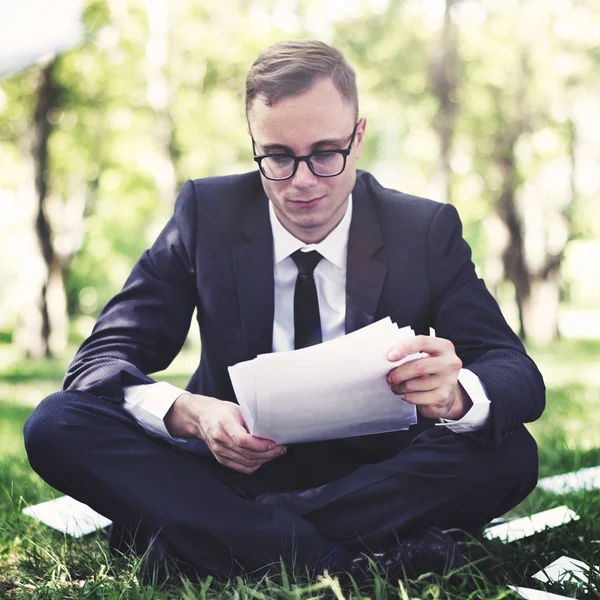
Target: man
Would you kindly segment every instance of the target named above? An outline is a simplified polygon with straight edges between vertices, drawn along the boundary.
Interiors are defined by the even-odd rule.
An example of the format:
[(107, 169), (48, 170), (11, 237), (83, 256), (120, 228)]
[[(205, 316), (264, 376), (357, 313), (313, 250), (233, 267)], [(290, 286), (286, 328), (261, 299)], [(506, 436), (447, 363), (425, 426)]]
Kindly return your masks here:
[[(91, 336), (83, 343), (66, 375), (63, 391), (44, 400), (25, 424), (25, 442), (32, 467), (54, 487), (83, 501), (121, 526), (152, 532), (150, 568), (159, 565), (164, 552), (187, 563), (201, 573), (227, 577), (239, 567), (253, 571), (281, 558), (287, 566), (351, 570), (361, 552), (372, 551), (385, 564), (417, 573), (461, 565), (454, 543), (440, 528), (476, 529), (521, 501), (537, 483), (537, 447), (522, 423), (538, 418), (544, 407), (544, 382), (474, 270), (455, 208), (382, 188), (370, 174), (355, 169), (365, 140), (366, 120), (359, 116), (354, 72), (338, 51), (314, 40), (275, 43), (258, 58), (248, 74), (246, 100), (248, 127), (259, 172), (191, 181), (182, 188), (171, 219), (150, 250), (142, 256), (122, 290), (104, 309)], [(390, 350), (390, 362), (419, 351), (424, 357), (389, 370), (390, 389), (418, 408), (419, 422), (407, 431), (282, 447), (248, 434), (226, 368), (265, 352), (289, 350), (338, 337), (387, 316), (400, 326), (411, 325), (418, 335)], [(181, 349), (195, 308), (202, 339), (201, 363), (185, 391), (154, 381), (147, 374), (164, 369)]]

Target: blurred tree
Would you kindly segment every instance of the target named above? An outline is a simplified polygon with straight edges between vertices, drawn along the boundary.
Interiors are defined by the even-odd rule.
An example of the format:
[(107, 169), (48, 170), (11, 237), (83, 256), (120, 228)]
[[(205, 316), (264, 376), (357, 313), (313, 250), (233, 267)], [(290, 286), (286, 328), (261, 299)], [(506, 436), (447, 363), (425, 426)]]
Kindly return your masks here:
[[(63, 280), (59, 257), (54, 248), (51, 225), (46, 214), (46, 206), (49, 193), (49, 140), (54, 120), (52, 111), (60, 111), (60, 87), (55, 78), (56, 60), (54, 59), (40, 69), (36, 98), (36, 104), (33, 120), (33, 142), (31, 150), (35, 167), (35, 183), (38, 204), (36, 222), (36, 231), (46, 269), (40, 291), (39, 308), (41, 315), (41, 328), (38, 341), (34, 336), (27, 336), (30, 344), (25, 350), (27, 355), (37, 357), (42, 355), (50, 356), (64, 348), (66, 341), (66, 315)], [(25, 316), (24, 322), (29, 321), (29, 317)]]
[(27, 108), (13, 124), (12, 131), (14, 142), (21, 152), (24, 177), (31, 178), (33, 185), (23, 184), (19, 190), (20, 200), (35, 207), (33, 222), (41, 259), (38, 269), (31, 269), (31, 283), (28, 297), (22, 299), (18, 323), (15, 328), (15, 340), (27, 357), (51, 356), (64, 348), (67, 336), (67, 324), (63, 278), (63, 258), (56, 248), (52, 222), (49, 215), (52, 190), (51, 177), (50, 139), (61, 109), (63, 90), (56, 77), (57, 59), (51, 59), (40, 67), (34, 67), (25, 75), (17, 75), (7, 87), (18, 99), (20, 87), (33, 87), (30, 101), (23, 103)]
[(457, 5), (457, 0), (445, 0), (444, 21), (440, 36), (439, 44), (433, 44), (431, 67), (431, 88), (438, 101), (439, 105), (434, 122), (434, 126), (439, 140), (439, 161), (433, 176), (439, 183), (439, 192), (437, 196), (441, 202), (453, 202), (452, 187), (453, 172), (451, 166), (453, 139), (458, 106), (458, 98), (460, 83), (460, 62), (458, 46), (458, 37), (459, 31), (451, 16), (453, 6)]
[(593, 145), (594, 90), (590, 74), (600, 72), (594, 27), (600, 17), (600, 9), (586, 0), (503, 2), (496, 0), (447, 0), (428, 4), (413, 0), (368, 0), (356, 3), (222, 0), (217, 4), (204, 0), (88, 0), (85, 5), (86, 44), (56, 59), (48, 73), (37, 67), (2, 82), (0, 93), (0, 188), (16, 190), (23, 206), (31, 204), (36, 214), (42, 251), (27, 271), (36, 310), (24, 299), (18, 340), (29, 355), (52, 350), (52, 331), (60, 331), (37, 299), (50, 299), (49, 272), (57, 282), (62, 272), (69, 316), (87, 316), (86, 333), (93, 318), (124, 281), (133, 264), (171, 214), (174, 195), (185, 179), (253, 170), (244, 112), (244, 78), (251, 61), (266, 45), (283, 38), (318, 37), (339, 47), (357, 69), (362, 113), (370, 122), (361, 166), (372, 170), (383, 184), (439, 200), (451, 200), (459, 208), (476, 261), (501, 301), (511, 297), (518, 304), (522, 334), (539, 341), (556, 335), (562, 253), (570, 235), (593, 235), (597, 210)]
[[(466, 35), (467, 73), (462, 95), (461, 132), (463, 147), (472, 149), (475, 169), (486, 183), (485, 196), (495, 214), (486, 218), (489, 247), (486, 278), (499, 296), (504, 278), (512, 283), (521, 336), (541, 344), (547, 343), (557, 335), (561, 286), (560, 265), (570, 233), (572, 208), (577, 195), (573, 183), (574, 163), (573, 147), (575, 128), (569, 122), (569, 99), (573, 94), (573, 79), (553, 69), (565, 53), (564, 45), (555, 33), (559, 20), (574, 18), (570, 13), (536, 0), (503, 7), (489, 0), (482, 3), (485, 13), (484, 27), (479, 31), (469, 30)], [(585, 55), (570, 47), (568, 56), (579, 69)], [(502, 56), (501, 69), (497, 56)]]
[[(168, 204), (172, 204), (176, 191), (175, 162), (180, 154), (175, 147), (174, 126), (170, 110), (173, 94), (169, 80), (169, 75), (172, 70), (170, 63), (170, 53), (176, 38), (173, 38), (172, 13), (178, 5), (164, 0), (143, 0), (148, 22), (148, 31), (145, 56), (146, 64), (146, 97), (148, 106), (154, 111), (154, 134), (158, 143), (156, 152), (153, 157), (152, 172), (154, 176), (156, 190), (161, 201)], [(183, 4), (179, 4), (180, 11)]]
[(337, 22), (332, 42), (344, 52), (357, 73), (362, 114), (367, 116), (368, 126), (362, 167), (372, 170), (383, 183), (414, 194), (439, 198), (440, 186), (433, 176), (439, 156), (439, 144), (432, 126), (439, 110), (439, 102), (431, 92), (431, 53), (436, 33), (425, 23), (426, 6), (420, 3), (391, 0), (381, 3), (376, 10)]

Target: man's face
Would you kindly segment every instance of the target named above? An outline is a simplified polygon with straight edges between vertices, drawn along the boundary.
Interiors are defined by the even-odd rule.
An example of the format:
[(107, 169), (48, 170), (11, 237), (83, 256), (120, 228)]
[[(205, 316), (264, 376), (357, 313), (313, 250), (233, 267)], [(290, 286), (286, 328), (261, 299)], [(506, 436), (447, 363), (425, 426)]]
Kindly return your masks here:
[[(248, 113), (249, 126), (256, 145), (256, 154), (261, 155), (283, 153), (302, 156), (321, 150), (346, 149), (350, 143), (355, 124), (353, 107), (343, 99), (331, 79), (319, 79), (309, 90), (299, 95), (284, 97), (269, 107), (257, 98), (253, 103)], [(278, 218), (285, 228), (296, 237), (306, 243), (316, 243), (325, 238), (337, 225), (345, 213), (349, 195), (354, 186), (356, 177), (356, 159), (361, 156), (366, 122), (361, 118), (357, 127), (354, 142), (343, 172), (335, 177), (322, 178), (312, 173), (305, 162), (300, 162), (293, 177), (283, 181), (273, 181), (262, 176), (263, 185)]]

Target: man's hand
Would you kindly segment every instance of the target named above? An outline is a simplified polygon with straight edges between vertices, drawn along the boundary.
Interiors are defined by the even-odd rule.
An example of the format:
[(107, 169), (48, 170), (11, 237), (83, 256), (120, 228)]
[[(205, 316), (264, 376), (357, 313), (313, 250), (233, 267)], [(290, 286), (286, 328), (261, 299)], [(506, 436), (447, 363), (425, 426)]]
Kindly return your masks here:
[(446, 339), (420, 335), (400, 343), (388, 353), (388, 360), (395, 362), (411, 354), (419, 352), (425, 353), (425, 357), (410, 361), (392, 369), (387, 376), (387, 380), (395, 394), (403, 394), (407, 402), (416, 405), (421, 415), (427, 418), (461, 419), (472, 406), (472, 402), (458, 381), (458, 375), (463, 364), (456, 354), (454, 345)]
[(178, 397), (165, 416), (164, 421), (168, 431), (174, 437), (194, 437), (202, 439), (207, 445), (218, 462), (228, 467), (245, 474), (251, 474), (267, 462), (286, 453), (286, 446), (277, 446), (273, 441), (255, 437), (247, 432), (240, 408), (237, 404), (205, 396), (186, 393)]

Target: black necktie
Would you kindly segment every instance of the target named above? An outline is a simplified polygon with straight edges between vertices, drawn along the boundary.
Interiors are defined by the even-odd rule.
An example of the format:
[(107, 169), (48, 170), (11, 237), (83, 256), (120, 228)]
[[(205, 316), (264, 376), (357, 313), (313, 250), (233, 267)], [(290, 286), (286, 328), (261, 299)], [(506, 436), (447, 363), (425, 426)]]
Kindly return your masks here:
[(294, 300), (294, 319), (295, 349), (304, 348), (322, 342), (322, 335), (318, 299), (313, 272), (322, 257), (317, 251), (303, 252), (299, 250), (290, 255), (298, 268), (299, 273), (296, 282)]

